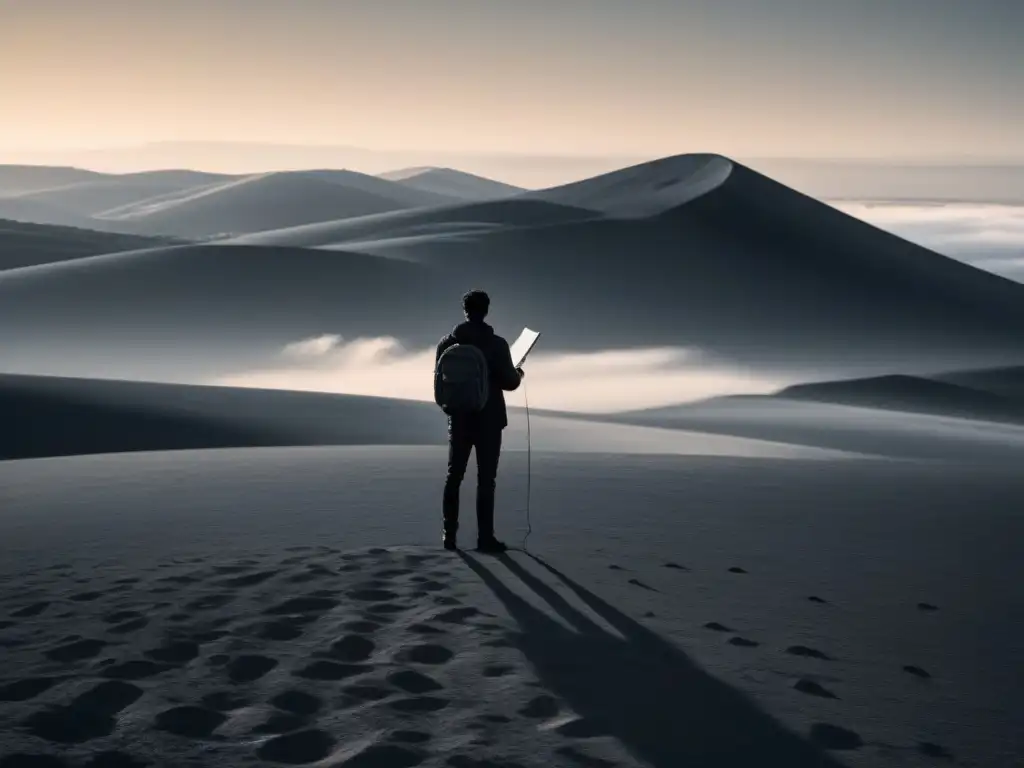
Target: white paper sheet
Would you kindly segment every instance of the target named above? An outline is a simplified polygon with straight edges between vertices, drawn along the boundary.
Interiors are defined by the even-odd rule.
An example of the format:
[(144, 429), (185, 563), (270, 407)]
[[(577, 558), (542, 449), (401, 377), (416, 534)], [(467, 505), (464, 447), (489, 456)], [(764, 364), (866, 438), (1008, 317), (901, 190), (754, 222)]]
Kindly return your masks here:
[(538, 339), (540, 334), (528, 328), (525, 328), (515, 342), (510, 346), (511, 355), (514, 366), (518, 368), (522, 365)]

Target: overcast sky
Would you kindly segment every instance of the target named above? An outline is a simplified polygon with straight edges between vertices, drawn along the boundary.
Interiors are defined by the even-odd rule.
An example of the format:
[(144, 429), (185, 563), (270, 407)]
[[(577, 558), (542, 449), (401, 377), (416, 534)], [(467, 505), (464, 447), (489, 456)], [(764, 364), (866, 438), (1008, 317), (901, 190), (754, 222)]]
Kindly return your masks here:
[(164, 140), (244, 141), (356, 145), (372, 149), (650, 156), (708, 150), (734, 156), (1024, 157), (1024, 2), (1020, 0), (331, 0), (0, 0), (0, 155), (9, 162), (21, 151), (110, 146)]

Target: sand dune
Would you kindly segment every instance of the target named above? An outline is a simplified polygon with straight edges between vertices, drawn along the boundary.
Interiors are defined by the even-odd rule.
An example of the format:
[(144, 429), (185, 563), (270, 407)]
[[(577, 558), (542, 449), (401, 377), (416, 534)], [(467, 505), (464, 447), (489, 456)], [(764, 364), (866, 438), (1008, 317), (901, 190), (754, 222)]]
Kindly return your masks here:
[(295, 247), (330, 248), (358, 244), (360, 248), (396, 242), (419, 244), (428, 243), (432, 240), (474, 235), (496, 229), (540, 227), (574, 221), (598, 219), (596, 212), (576, 207), (530, 199), (509, 199), (499, 201), (459, 204), (399, 211), (356, 217), (252, 234), (232, 239), (230, 243)]
[(801, 384), (789, 387), (778, 393), (777, 397), (799, 400), (809, 400), (912, 412), (929, 413), (990, 421), (1024, 423), (1024, 398), (1011, 398), (979, 388), (919, 376), (889, 375), (869, 378)]
[(601, 211), (609, 215), (624, 217), (637, 217), (650, 216), (684, 204), (707, 193), (726, 182), (733, 168), (733, 162), (721, 156), (696, 154), (671, 157), (623, 169), (577, 182), (536, 192), (525, 193), (530, 197)]
[[(923, 459), (987, 464), (1019, 461), (1024, 454), (1024, 427), (1018, 424), (976, 420), (935, 412), (929, 413), (782, 398), (771, 396), (729, 396), (698, 402), (609, 415), (591, 416), (585, 418), (616, 423), (757, 439), (895, 459)], [(564, 414), (565, 418), (584, 418), (579, 415)]]
[(189, 171), (174, 171), (170, 171), (110, 176), (42, 190), (21, 195), (18, 199), (38, 201), (81, 216), (101, 216), (104, 212), (163, 195), (194, 189), (216, 183), (224, 183), (228, 177)]
[(201, 448), (334, 444), (437, 444), (444, 439), (443, 420), (437, 409), (421, 403), (366, 397), (357, 397), (121, 381), (0, 375), (0, 403), (8, 425), (0, 436), (0, 459), (13, 459), (94, 453)]
[(0, 197), (0, 219), (12, 220), (27, 223), (81, 228), (108, 231), (117, 227), (99, 222), (84, 214), (79, 214), (43, 199), (37, 199), (33, 196)]
[[(225, 387), (193, 386), (110, 380), (10, 375), (0, 374), (0, 407), (7, 415), (7, 427), (0, 436), (0, 459), (19, 459), (86, 454), (238, 447), (340, 445), (440, 445), (446, 440), (445, 419), (433, 403), (381, 398)], [(784, 458), (846, 458), (845, 454), (773, 442), (683, 434), (678, 431), (628, 427), (540, 416), (531, 423), (533, 444), (540, 450), (561, 452), (612, 451), (620, 453), (727, 455)], [(510, 445), (524, 443), (523, 424), (518, 422), (506, 435)]]
[(140, 248), (161, 243), (153, 239), (130, 235), (106, 233), (83, 229), (60, 227), (19, 222), (0, 219), (0, 270), (12, 269), (62, 261), (99, 254)]
[(933, 374), (932, 378), (943, 381), (984, 390), (1005, 397), (1024, 401), (1024, 366), (1009, 367), (975, 370), (945, 372)]
[(305, 171), (299, 172), (261, 174), (141, 201), (104, 212), (101, 216), (144, 233), (197, 237), (253, 232), (445, 202), (448, 198), (362, 174), (345, 171)]
[[(829, 378), (1017, 365), (1024, 356), (1024, 287), (899, 239), (720, 157), (676, 157), (540, 194), (565, 202), (524, 197), (482, 204), (414, 210), (295, 229), (230, 242), (265, 243), (102, 258), (0, 278), (0, 330), (34, 346), (16, 350), (7, 370), (95, 375), (96, 370), (38, 368), (40, 349), (68, 362), (83, 357), (115, 366), (110, 375), (134, 378), (155, 376), (117, 362), (102, 348), (125, 341), (163, 349), (162, 360), (227, 369), (278, 352), (283, 344), (325, 333), (351, 338), (392, 336), (415, 350), (433, 344), (457, 314), (456, 298), (470, 286), (486, 286), (501, 309), (496, 321), (509, 335), (524, 324), (544, 330), (549, 352), (672, 346), (694, 349), (734, 365)], [(337, 218), (336, 201), (352, 200), (349, 188), (306, 175), (275, 174), (241, 182), (140, 218), (191, 221), (192, 232), (273, 228), (286, 220)], [(302, 188), (297, 196), (266, 195), (267, 189), (286, 191), (295, 182)], [(567, 206), (571, 200), (603, 209), (603, 214)], [(294, 245), (344, 249), (328, 253)], [(381, 285), (387, 285), (387, 302), (379, 301)], [(239, 214), (229, 226), (225, 210)]]
[(18, 165), (0, 164), (0, 197), (23, 194), (78, 183), (99, 180), (107, 175), (99, 172), (72, 167), (37, 165)]
[(521, 188), (490, 179), (449, 168), (418, 167), (403, 169), (379, 174), (380, 178), (398, 182), (410, 187), (470, 201), (479, 201), (509, 197), (525, 191)]

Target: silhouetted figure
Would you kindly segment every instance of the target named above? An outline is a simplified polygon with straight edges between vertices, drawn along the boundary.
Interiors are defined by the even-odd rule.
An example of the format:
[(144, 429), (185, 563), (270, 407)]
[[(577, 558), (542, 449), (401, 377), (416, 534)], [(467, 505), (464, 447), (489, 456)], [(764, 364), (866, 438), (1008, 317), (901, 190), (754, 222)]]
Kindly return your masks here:
[(503, 552), (508, 548), (494, 536), (494, 507), (495, 485), (503, 430), (508, 424), (504, 392), (517, 389), (524, 374), (522, 370), (514, 367), (508, 342), (483, 321), (489, 310), (490, 299), (484, 291), (473, 290), (463, 296), (463, 305), (466, 321), (458, 325), (437, 344), (435, 363), (435, 399), (448, 415), (448, 466), (443, 498), (443, 544), (446, 549), (456, 550), (459, 521), (459, 492), (471, 451), (476, 448), (477, 478), (476, 506), (478, 534), (478, 550), (493, 553)]

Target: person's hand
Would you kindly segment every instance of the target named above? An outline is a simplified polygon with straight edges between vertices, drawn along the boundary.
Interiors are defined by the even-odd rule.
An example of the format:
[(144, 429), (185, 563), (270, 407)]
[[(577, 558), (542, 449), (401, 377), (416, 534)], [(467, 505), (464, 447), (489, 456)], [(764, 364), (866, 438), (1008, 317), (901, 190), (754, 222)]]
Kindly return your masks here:
[(519, 375), (520, 379), (524, 378), (525, 377), (525, 373), (522, 367), (518, 367), (520, 368), (516, 368), (516, 370)]

